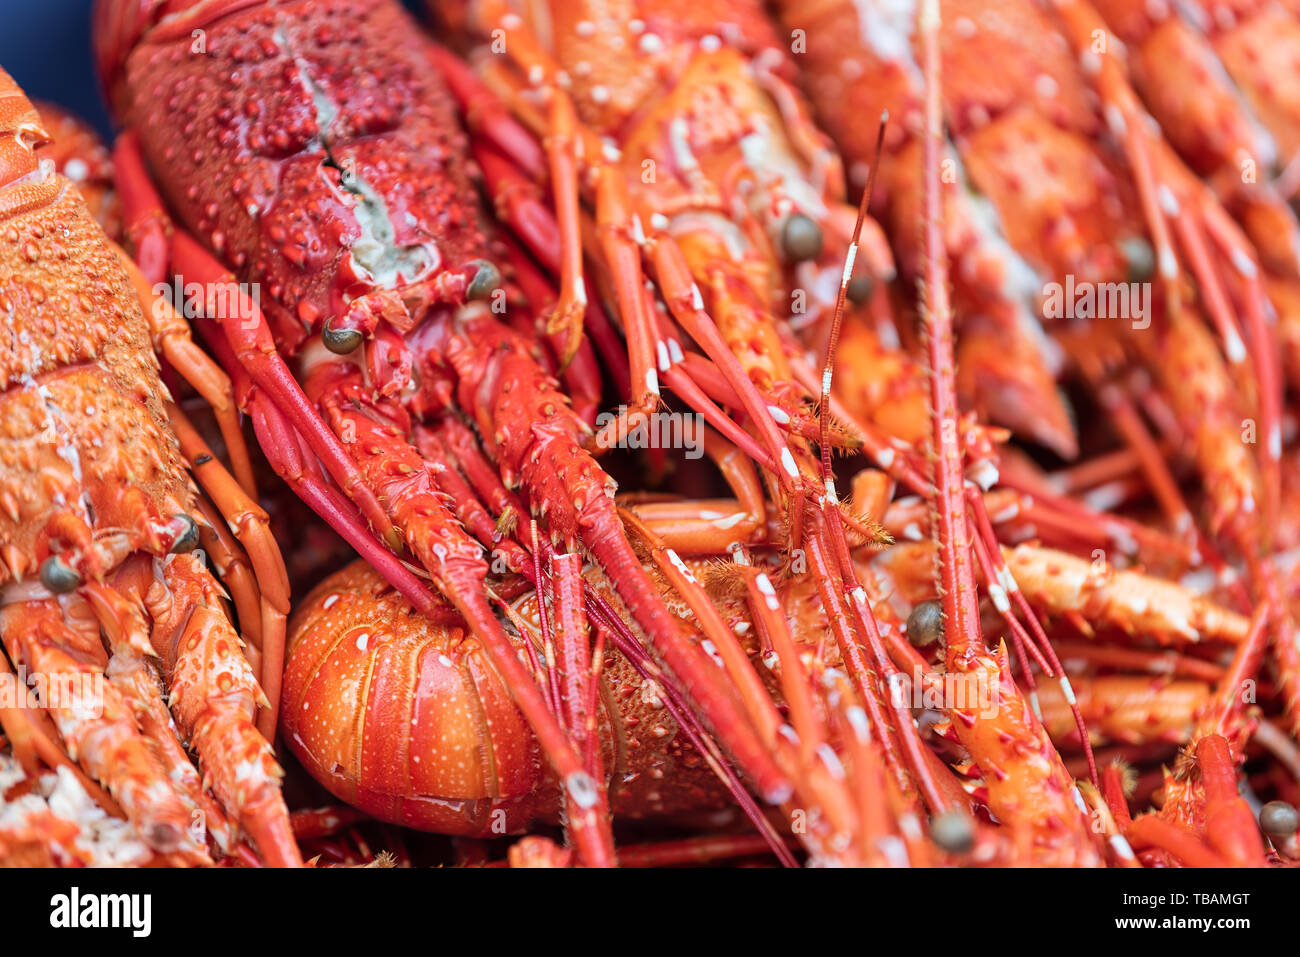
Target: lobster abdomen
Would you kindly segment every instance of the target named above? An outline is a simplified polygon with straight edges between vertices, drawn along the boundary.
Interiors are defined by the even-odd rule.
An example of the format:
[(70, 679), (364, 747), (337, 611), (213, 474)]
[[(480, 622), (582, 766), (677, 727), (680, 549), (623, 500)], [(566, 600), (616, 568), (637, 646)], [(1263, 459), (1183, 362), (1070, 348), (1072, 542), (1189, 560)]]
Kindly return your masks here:
[[(559, 819), (560, 796), (553, 772), (477, 642), (464, 628), (439, 625), (417, 615), (365, 562), (357, 562), (324, 580), (298, 607), (291, 622), (281, 712), (287, 743), (311, 774), (342, 800), (387, 821), (441, 833), (484, 836), (516, 833), (537, 822)], [(643, 682), (622, 656), (607, 651), (601, 682), (600, 733), (613, 811), (624, 818), (715, 808), (725, 801), (716, 778), (663, 709), (656, 688)], [(531, 592), (514, 605), (523, 622), (533, 623), (537, 606)]]

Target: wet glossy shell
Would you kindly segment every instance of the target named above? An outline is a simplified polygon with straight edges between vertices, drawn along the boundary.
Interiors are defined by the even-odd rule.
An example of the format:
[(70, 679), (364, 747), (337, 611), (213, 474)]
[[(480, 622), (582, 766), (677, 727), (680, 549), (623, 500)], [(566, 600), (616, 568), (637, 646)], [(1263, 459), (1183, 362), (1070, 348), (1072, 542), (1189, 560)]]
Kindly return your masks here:
[[(162, 406), (164, 393), (145, 320), (119, 261), (72, 183), (36, 161), (29, 150), (3, 158), (0, 193), (0, 316), (7, 334), (0, 337), (0, 543), (5, 544), (0, 584), (13, 580), (15, 570), (30, 578), (49, 550), (50, 525), (61, 522), (64, 529), (139, 529), (143, 519), (159, 519), (183, 510), (191, 490)], [(10, 99), (0, 99), (0, 128), (13, 129), (36, 123), (35, 112), (17, 114)]]
[(127, 58), (115, 97), (128, 125), (137, 131), (156, 183), (179, 221), (244, 281), (258, 283), (260, 301), (283, 348), (289, 348), (356, 297), (378, 289), (399, 289), (417, 278), (429, 279), (482, 257), (484, 240), (454, 104), (424, 56), (419, 28), (397, 4), (326, 0), (278, 5), (245, 4), (208, 22), (194, 21), (203, 41), (164, 26), (147, 32)]
[[(342, 800), (382, 819), (441, 833), (488, 836), (518, 832), (534, 822), (558, 819), (559, 799), (551, 769), (542, 760), (534, 738), (475, 639), (460, 628), (438, 626), (419, 616), (362, 561), (328, 578), (300, 604), (291, 623), (281, 711), (285, 739), (306, 769)], [(718, 788), (705, 764), (665, 712), (654, 687), (645, 683), (620, 655), (608, 653), (601, 688), (601, 739), (613, 811), (622, 818), (673, 813), (719, 805)], [(515, 605), (525, 622), (536, 618), (531, 594)]]

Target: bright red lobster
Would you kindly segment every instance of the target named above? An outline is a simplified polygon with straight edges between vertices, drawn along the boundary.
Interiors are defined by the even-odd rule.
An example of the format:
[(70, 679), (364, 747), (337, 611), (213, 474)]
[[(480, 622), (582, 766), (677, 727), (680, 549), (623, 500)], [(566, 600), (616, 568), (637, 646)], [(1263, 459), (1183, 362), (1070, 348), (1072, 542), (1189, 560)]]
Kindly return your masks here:
[[(485, 301), (501, 283), (505, 253), (485, 232), (451, 98), (418, 30), (396, 3), (102, 2), (96, 7), (96, 49), (114, 107), (128, 129), (115, 151), (127, 227), (145, 274), (158, 281), (171, 266), (188, 280), (226, 291), (234, 278), (257, 285), (260, 306), (245, 289), (233, 294), (245, 321), (208, 311), (222, 329), (213, 346), (235, 378), (265, 451), (277, 470), (419, 609), (437, 618), (437, 601), (390, 547), (427, 574), (469, 624), (559, 771), (572, 809), (592, 813), (600, 791), (495, 617), (484, 547), (496, 548), (507, 569), (533, 575), (537, 559), (499, 533), (531, 512), (546, 543), (584, 548), (596, 557), (657, 660), (762, 795), (777, 798), (789, 785), (740, 714), (735, 691), (701, 648), (686, 640), (643, 569), (612, 507), (613, 483), (584, 449), (590, 430), (556, 387), (532, 342), (498, 320)], [(501, 113), (488, 125), (497, 141), (536, 151), (530, 138)], [(583, 344), (560, 340), (565, 356), (591, 370)], [(171, 235), (163, 204), (178, 220)], [(502, 488), (497, 471), (525, 503)], [(466, 443), (465, 419), (478, 430)]]

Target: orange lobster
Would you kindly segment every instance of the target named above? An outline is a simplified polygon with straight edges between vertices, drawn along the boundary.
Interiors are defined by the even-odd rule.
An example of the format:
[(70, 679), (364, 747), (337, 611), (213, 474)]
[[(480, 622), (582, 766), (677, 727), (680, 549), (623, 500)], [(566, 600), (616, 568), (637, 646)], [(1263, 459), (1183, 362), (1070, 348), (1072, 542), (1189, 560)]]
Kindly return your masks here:
[[(956, 155), (944, 157), (945, 243), (953, 262), (954, 301), (958, 325), (958, 385), (962, 399), (988, 418), (1071, 459), (1078, 452), (1074, 427), (1052, 381), (1060, 358), (1039, 327), (1036, 307), (1041, 288), (1030, 262), (1056, 248), (1079, 256), (1091, 239), (1116, 237), (1113, 222), (1098, 222), (1098, 233), (1033, 237), (1033, 251), (1022, 252), (1016, 237), (997, 235), (995, 209), (1007, 152), (1031, 158), (1005, 180), (1008, 189), (1034, 181), (1032, 138), (1022, 117), (998, 137), (991, 128), (961, 152), (966, 168)], [(905, 274), (918, 280), (923, 270), (921, 233), (921, 75), (907, 49), (914, 31), (911, 5), (856, 6), (831, 0), (824, 2), (775, 4), (782, 24), (789, 33), (802, 80), (825, 127), (843, 153), (852, 177), (860, 188), (873, 157), (874, 138), (861, 117), (888, 111), (891, 123), (875, 199)], [(1024, 50), (1003, 63), (995, 85), (971, 69), (946, 86), (946, 102), (960, 100), (974, 111), (993, 107), (975, 104), (982, 92), (1009, 104), (1021, 95), (1020, 85), (1006, 73), (1014, 64), (1025, 78), (1042, 69), (1045, 83), (1052, 79), (1052, 65), (1040, 51)], [(1041, 196), (1044, 206), (1052, 201), (1085, 208), (1095, 193), (1112, 185), (1106, 170), (1079, 165), (1061, 176), (1072, 184), (1070, 196)], [(1069, 113), (1075, 103), (1066, 95), (1052, 105), (1058, 112)], [(980, 56), (961, 59), (983, 71), (988, 63)], [(1016, 116), (1033, 116), (1031, 108), (1020, 107)], [(979, 156), (999, 157), (984, 164)]]
[[(1254, 253), (1200, 187), (1159, 142), (1144, 137), (1144, 117), (1111, 59), (1101, 58), (1105, 69), (1082, 69), (1074, 57), (1097, 56), (1085, 42), (1093, 23), (1084, 3), (1060, 3), (1060, 22), (1051, 9), (1026, 0), (993, 7), (953, 0), (944, 3), (941, 48), (946, 68), (958, 79), (946, 88), (944, 109), (966, 176), (998, 212), (1007, 244), (1043, 277), (1036, 284), (1045, 299), (1054, 281), (1060, 300), (1076, 280), (1099, 286), (1157, 277), (1165, 286), (1179, 273), (1170, 226), (1194, 272), (1234, 373), (1251, 348), (1260, 370), (1257, 390), (1261, 455), (1226, 437), (1251, 410), (1239, 409), (1229, 372), (1207, 334), (1178, 308), (1144, 332), (1153, 315), (1132, 316), (1134, 329), (1124, 330), (1118, 316), (1098, 324), (1106, 335), (1125, 333), (1126, 348), (1139, 352), (1196, 429), (1195, 453), (1212, 494), (1215, 531), (1228, 524), (1255, 537), (1256, 511), (1268, 508), (1278, 445), (1278, 386), (1262, 333), (1259, 287), (1226, 275), (1209, 256), (1211, 240), (1248, 274)], [(915, 129), (915, 58), (908, 26), (873, 8), (830, 2), (809, 9), (790, 7), (785, 23), (807, 34), (807, 86), (850, 155), (861, 148), (849, 125), (845, 102), (881, 103), (898, 113), (904, 130)], [(1005, 282), (963, 228), (945, 235), (958, 263), (957, 305), (979, 313), (986, 294), (964, 288), (972, 281)], [(916, 249), (915, 178), (910, 165), (898, 164), (897, 180), (884, 183), (898, 244)], [(1102, 368), (1087, 356), (1099, 346), (1076, 335), (1065, 335), (1061, 343), (1095, 384)], [(959, 225), (970, 219), (958, 181), (952, 178), (944, 208)], [(988, 62), (1017, 64), (1015, 76), (989, 80)], [(1228, 296), (1242, 296), (1251, 322), (1240, 329)], [(1176, 527), (1190, 519), (1180, 501), (1168, 503)], [(1089, 88), (1095, 85), (1109, 106), (1106, 114), (1093, 108)], [(1108, 124), (1116, 125), (1119, 151), (1104, 141)], [(1189, 211), (1173, 218), (1171, 202)], [(954, 178), (964, 170), (949, 158)]]
[[(418, 615), (366, 564), (358, 562), (325, 579), (297, 608), (291, 625), (282, 718), (287, 742), (306, 767), (344, 801), (382, 819), (426, 830), (483, 837), (516, 833), (538, 821), (558, 819), (561, 790), (498, 675), (485, 663), (480, 645), (451, 614), (446, 625)], [(656, 683), (641, 676), (619, 652), (608, 648), (595, 668), (599, 680), (588, 708), (594, 706), (602, 761), (610, 776), (610, 804), (616, 817), (668, 815), (725, 805), (728, 797), (704, 758), (679, 728)], [(545, 651), (535, 592), (528, 590), (508, 605), (513, 641), (527, 640)]]
[(121, 240), (121, 215), (113, 184), (114, 175), (109, 151), (96, 132), (82, 119), (51, 103), (40, 101), (34, 103), (52, 139), (39, 149), (39, 155), (52, 159), (58, 172), (74, 182), (91, 212), (110, 239), (116, 242)]
[[(237, 854), (237, 828), (246, 831), (264, 861), (281, 866), (301, 863), (279, 787), (280, 768), (253, 719), (260, 704), (265, 735), (273, 734), (287, 595), (279, 553), (265, 529), (266, 517), (208, 452), (176, 438), (189, 425), (167, 401), (151, 339), (176, 371), (233, 415), (229, 381), (189, 340), (185, 325), (132, 274), (130, 263), (105, 237), (74, 185), (37, 151), (50, 140), (38, 114), (6, 73), (0, 73), (0, 303), (15, 333), (1, 352), (5, 453), (0, 458), (0, 637), (9, 660), (0, 657), (5, 678), (25, 693), (24, 674), (36, 682), (38, 700), (5, 707), (0, 719), (25, 783), (26, 806), (15, 813), (52, 843), (44, 849), (64, 863), (99, 859), (89, 827), (81, 852), (67, 836), (68, 819), (40, 803), (57, 791), (76, 810), (74, 834), (94, 817), (87, 795), (131, 829), (120, 837), (143, 855), (174, 863), (208, 863), (208, 836), (223, 853)], [(206, 533), (239, 550), (226, 524), (245, 542), (259, 576), (248, 597), (258, 615), (244, 627), (258, 637), (266, 696), (225, 609), (225, 594), (194, 550)], [(196, 477), (220, 512), (205, 512), (190, 476)], [(192, 747), (204, 774), (202, 782), (182, 741)]]
[[(713, 400), (745, 418), (746, 432), (717, 423), (724, 437), (756, 460), (788, 531), (790, 571), (808, 570), (825, 585), (835, 639), (857, 699), (881, 733), (887, 765), (914, 816), (920, 792), (936, 812), (951, 807), (908, 715), (885, 695), (880, 684), (894, 668), (848, 553), (846, 530), (863, 528), (839, 509), (828, 458), (842, 431), (827, 415), (812, 417), (817, 377), (788, 324), (776, 320), (791, 299), (805, 299), (811, 315), (838, 322), (861, 234), (868, 281), (858, 295), (880, 307), (892, 269), (873, 224), (866, 234), (840, 199), (840, 170), (784, 76), (786, 70), (761, 11), (747, 4), (662, 9), (630, 4), (624, 18), (569, 5), (554, 8), (554, 51), (541, 48), (532, 27), (499, 4), (486, 4), (472, 16), (484, 32), (502, 30), (515, 74), (493, 70), (492, 57), (484, 53), (485, 74), (523, 119), (545, 133), (561, 231), (559, 251), (534, 250), (561, 275), (562, 289), (554, 320), (564, 329), (584, 313), (583, 253), (604, 264), (627, 343), (631, 405), (625, 418), (658, 404), (660, 377), (692, 407), (705, 412)], [(624, 62), (586, 55), (606, 49), (636, 49), (653, 69), (628, 71)], [(487, 94), (467, 75), (458, 85), (471, 122)], [(642, 104), (644, 76), (680, 76)], [(598, 445), (617, 441), (627, 421), (622, 417), (598, 437)], [(645, 292), (643, 270), (653, 273), (665, 309)], [(578, 202), (581, 194), (595, 207), (594, 233)], [(738, 550), (754, 540), (735, 533), (728, 544)], [(480, 157), (493, 182), (494, 157), (486, 152)], [(513, 196), (498, 187), (498, 204), (509, 205)], [(821, 384), (822, 409), (828, 408), (826, 379)], [(809, 440), (822, 446), (820, 462)]]

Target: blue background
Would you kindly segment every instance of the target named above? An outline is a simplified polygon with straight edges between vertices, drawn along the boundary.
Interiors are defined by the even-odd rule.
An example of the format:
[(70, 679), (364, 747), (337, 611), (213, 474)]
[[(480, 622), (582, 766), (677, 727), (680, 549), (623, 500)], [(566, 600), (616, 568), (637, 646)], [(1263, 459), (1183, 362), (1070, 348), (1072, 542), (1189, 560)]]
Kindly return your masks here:
[(92, 122), (104, 132), (109, 132), (110, 125), (93, 66), (90, 39), (90, 0), (0, 0), (0, 63), (32, 97), (51, 100), (72, 110)]

